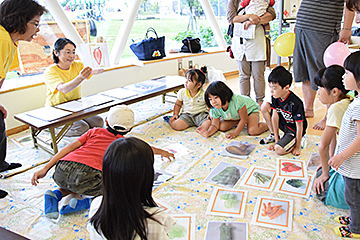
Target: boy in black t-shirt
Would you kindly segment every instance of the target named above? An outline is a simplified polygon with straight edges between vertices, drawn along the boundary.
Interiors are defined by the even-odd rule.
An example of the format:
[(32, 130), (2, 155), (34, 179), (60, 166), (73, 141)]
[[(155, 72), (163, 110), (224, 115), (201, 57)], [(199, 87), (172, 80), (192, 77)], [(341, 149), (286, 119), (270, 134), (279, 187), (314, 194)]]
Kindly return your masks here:
[[(302, 137), (305, 135), (307, 126), (307, 121), (305, 117), (305, 113), (302, 100), (291, 91), (289, 89), (292, 82), (292, 77), (291, 73), (281, 66), (274, 68), (268, 78), (269, 85), (272, 95), (271, 108), (271, 112), (262, 112), (269, 128), (269, 129), (273, 129), (273, 133), (276, 143), (269, 146), (269, 150), (275, 150), (276, 154), (283, 155), (292, 152), (294, 156), (300, 155), (300, 145)], [(285, 133), (280, 140), (279, 136), (279, 128)]]

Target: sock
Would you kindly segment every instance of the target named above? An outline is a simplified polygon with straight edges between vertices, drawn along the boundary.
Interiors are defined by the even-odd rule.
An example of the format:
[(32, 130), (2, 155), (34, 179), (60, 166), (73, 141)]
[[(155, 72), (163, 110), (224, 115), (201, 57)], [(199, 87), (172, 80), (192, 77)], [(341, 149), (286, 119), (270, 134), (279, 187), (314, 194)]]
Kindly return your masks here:
[(62, 207), (60, 211), (60, 214), (64, 215), (67, 214), (80, 211), (85, 209), (89, 209), (92, 200), (90, 198), (86, 198), (81, 200), (74, 198), (72, 198), (69, 202), (69, 204)]
[(8, 193), (5, 191), (0, 189), (0, 199), (6, 197)]
[(18, 168), (22, 166), (22, 164), (18, 163), (10, 163), (8, 167), (8, 168), (5, 169), (0, 171), (1, 172), (10, 170)]
[(57, 190), (51, 191), (52, 190), (47, 190), (45, 193), (44, 198), (45, 196), (45, 216), (48, 218), (53, 219), (57, 219), (59, 215), (58, 204), (61, 199), (62, 199), (62, 195), (61, 191)]

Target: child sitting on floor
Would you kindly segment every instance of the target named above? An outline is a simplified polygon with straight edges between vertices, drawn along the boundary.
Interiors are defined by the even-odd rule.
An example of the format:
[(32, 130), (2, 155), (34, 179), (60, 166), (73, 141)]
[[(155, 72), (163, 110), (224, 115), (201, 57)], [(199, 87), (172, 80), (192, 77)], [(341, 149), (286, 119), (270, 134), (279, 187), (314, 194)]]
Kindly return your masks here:
[(229, 130), (237, 125), (237, 126), (233, 132), (226, 133), (225, 137), (229, 139), (236, 138), (241, 132), (247, 123), (247, 130), (249, 135), (258, 135), (269, 129), (265, 123), (259, 123), (259, 106), (254, 100), (249, 97), (235, 94), (232, 91), (226, 84), (220, 81), (216, 81), (209, 85), (205, 93), (205, 98), (206, 104), (210, 109), (211, 125), (207, 128), (201, 127), (203, 126), (198, 127), (196, 131), (203, 137), (207, 137), (211, 136), (219, 130), (224, 132)]
[[(319, 148), (319, 152), (321, 163), (321, 167), (317, 172), (317, 177), (314, 183), (314, 189), (317, 195), (317, 197), (327, 205), (332, 205), (336, 207), (348, 209), (348, 206), (345, 201), (344, 196), (344, 189), (345, 187), (343, 179), (341, 175), (332, 169), (329, 169), (328, 160), (333, 157), (337, 140), (337, 136), (341, 123), (343, 115), (348, 107), (353, 98), (347, 94), (349, 90), (345, 90), (342, 80), (345, 71), (343, 67), (337, 65), (333, 65), (326, 68), (320, 69), (315, 76), (314, 81), (318, 86), (318, 94), (320, 102), (328, 107), (326, 119), (326, 123), (324, 131), (321, 137)], [(332, 186), (328, 186), (330, 182)], [(328, 181), (330, 177), (332, 178)]]
[[(179, 131), (187, 129), (189, 127), (195, 126), (197, 127), (201, 126), (205, 128), (208, 128), (211, 122), (208, 118), (208, 110), (204, 98), (204, 91), (202, 87), (205, 82), (206, 76), (206, 67), (202, 67), (201, 70), (197, 69), (191, 69), (187, 71), (185, 76), (186, 78), (185, 88), (179, 90), (177, 94), (177, 99), (175, 103), (173, 114), (171, 118), (165, 115), (164, 120), (169, 122), (169, 123), (173, 129)], [(183, 111), (180, 115), (181, 107)]]
[[(115, 140), (121, 138), (130, 131), (134, 123), (134, 113), (130, 108), (124, 105), (113, 106), (109, 111), (106, 121), (107, 128), (92, 128), (75, 141), (65, 147), (60, 151), (40, 170), (34, 173), (30, 183), (35, 186), (39, 183), (39, 179), (45, 177), (48, 171), (56, 164), (56, 168), (53, 177), (54, 180), (59, 187), (58, 189), (53, 191), (47, 190), (44, 195), (45, 201), (45, 216), (51, 219), (57, 219), (59, 215), (58, 204), (61, 199), (66, 196), (73, 193), (94, 196), (98, 196), (102, 194), (101, 188), (102, 168), (102, 163), (104, 154), (108, 146)], [(69, 204), (61, 207), (60, 214), (66, 214), (90, 208), (91, 198), (87, 198), (80, 200), (73, 197), (69, 202)], [(153, 147), (154, 153), (162, 155), (170, 160), (174, 159), (174, 154), (157, 148)]]
[[(344, 226), (335, 227), (335, 231), (338, 236), (352, 238), (360, 238), (360, 204), (359, 200), (360, 190), (360, 135), (360, 98), (356, 97), (349, 105), (343, 116), (339, 133), (335, 154), (329, 161), (328, 164), (340, 174), (342, 175), (345, 183), (345, 200), (350, 209), (350, 217), (344, 216), (339, 216), (334, 219)], [(360, 91), (360, 52), (358, 51), (350, 54), (344, 62), (345, 74), (343, 78), (345, 89), (350, 90)]]
[(152, 196), (152, 191), (154, 175), (154, 154), (151, 147), (143, 141), (133, 137), (115, 140), (108, 148), (104, 156), (103, 165), (103, 196), (95, 198), (91, 205), (89, 213), (89, 221), (87, 228), (90, 234), (90, 239), (146, 239), (150, 240), (169, 239), (168, 233), (175, 223), (175, 219), (158, 208)]
[[(291, 91), (289, 89), (292, 82), (292, 74), (280, 65), (272, 70), (268, 78), (269, 85), (272, 97), (271, 108), (272, 112), (263, 112), (264, 118), (269, 126), (273, 129), (276, 144), (272, 144), (269, 146), (269, 150), (274, 150), (279, 155), (284, 155), (291, 152), (294, 156), (300, 155), (300, 146), (302, 137), (305, 135), (307, 126), (307, 121), (305, 117), (304, 108), (302, 100)], [(285, 133), (280, 140), (279, 136), (279, 128)], [(265, 116), (266, 114), (271, 115), (271, 117)], [(271, 122), (267, 121), (271, 118)]]

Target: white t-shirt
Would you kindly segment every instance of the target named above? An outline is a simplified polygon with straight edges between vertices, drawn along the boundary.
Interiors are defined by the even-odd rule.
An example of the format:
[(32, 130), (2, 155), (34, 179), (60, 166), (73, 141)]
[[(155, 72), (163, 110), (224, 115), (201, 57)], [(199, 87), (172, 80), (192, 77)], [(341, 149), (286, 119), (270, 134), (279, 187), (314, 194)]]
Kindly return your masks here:
[(206, 106), (204, 95), (204, 91), (201, 87), (199, 91), (194, 97), (190, 97), (190, 91), (185, 88), (182, 89), (181, 88), (177, 94), (177, 98), (183, 103), (182, 106), (182, 112), (184, 113), (197, 114), (203, 112), (208, 112), (208, 110)]
[[(157, 211), (159, 212), (152, 216), (161, 223), (161, 224), (151, 219), (147, 220), (148, 225), (147, 232), (147, 236), (148, 240), (165, 240), (169, 239), (167, 234), (175, 223), (177, 221), (172, 217), (163, 211), (159, 208), (155, 207), (150, 208), (146, 207), (145, 208), (146, 211), (151, 214)], [(90, 234), (90, 240), (103, 240), (107, 239), (101, 234), (100, 236), (92, 224), (88, 223), (87, 225), (87, 229)], [(99, 196), (92, 201), (89, 212), (89, 219), (95, 214), (100, 206), (103, 197)], [(134, 240), (140, 240), (140, 236), (136, 236)]]
[(248, 14), (254, 14), (260, 17), (261, 16), (265, 14), (269, 5), (269, 4), (267, 1), (263, 0), (251, 0), (247, 6), (245, 8), (245, 12)]

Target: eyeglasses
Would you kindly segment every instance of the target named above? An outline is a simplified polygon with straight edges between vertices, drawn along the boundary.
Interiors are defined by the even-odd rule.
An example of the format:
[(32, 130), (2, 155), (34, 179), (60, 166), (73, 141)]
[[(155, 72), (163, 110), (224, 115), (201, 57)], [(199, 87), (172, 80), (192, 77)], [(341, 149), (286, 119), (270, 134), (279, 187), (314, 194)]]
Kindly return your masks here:
[(30, 21), (28, 22), (34, 25), (36, 29), (39, 29), (40, 25), (39, 23), (36, 23), (32, 21)]

